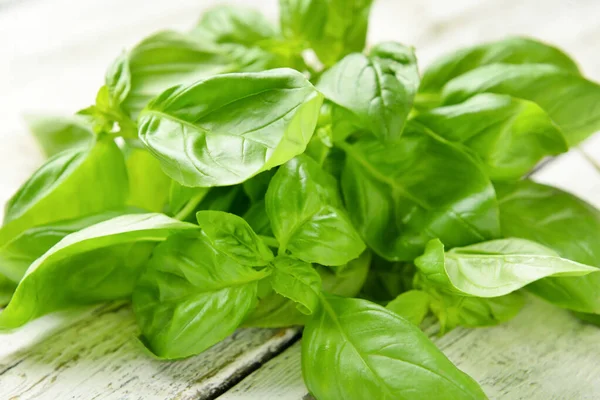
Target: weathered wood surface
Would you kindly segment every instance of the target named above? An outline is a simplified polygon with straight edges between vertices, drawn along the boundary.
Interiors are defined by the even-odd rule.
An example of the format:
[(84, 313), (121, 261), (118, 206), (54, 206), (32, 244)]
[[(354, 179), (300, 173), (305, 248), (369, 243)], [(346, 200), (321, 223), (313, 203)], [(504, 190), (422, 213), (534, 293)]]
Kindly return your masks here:
[[(302, 399), (307, 393), (301, 379), (297, 330), (243, 330), (204, 354), (184, 361), (162, 362), (151, 359), (136, 341), (137, 331), (128, 306), (106, 305), (83, 311), (72, 311), (43, 318), (16, 332), (0, 335), (0, 399), (202, 399), (219, 397), (225, 399)], [(4, 142), (0, 149), (0, 203), (5, 201), (42, 160), (19, 117), (25, 112), (70, 113), (91, 103), (109, 62), (125, 47), (130, 46), (149, 33), (165, 28), (186, 29), (196, 21), (201, 11), (219, 1), (177, 0), (161, 1), (127, 0), (90, 0), (79, 2), (68, 0), (16, 0), (0, 3), (0, 139)], [(487, 329), (453, 331), (435, 341), (454, 362), (481, 382), (492, 399), (600, 399), (600, 330), (582, 325), (565, 312), (536, 300), (509, 324)], [(596, 21), (600, 12), (599, 0), (453, 0), (378, 0), (372, 14), (370, 41), (397, 40), (416, 46), (420, 60), (426, 64), (436, 56), (460, 46), (512, 34), (524, 34), (550, 41), (569, 51), (579, 61), (587, 75), (600, 80), (600, 29)], [(536, 180), (560, 186), (600, 206), (600, 175), (590, 159), (600, 165), (600, 136), (587, 142), (584, 148), (559, 157), (536, 174)], [(252, 4), (275, 19), (277, 0), (237, 0), (229, 4)]]

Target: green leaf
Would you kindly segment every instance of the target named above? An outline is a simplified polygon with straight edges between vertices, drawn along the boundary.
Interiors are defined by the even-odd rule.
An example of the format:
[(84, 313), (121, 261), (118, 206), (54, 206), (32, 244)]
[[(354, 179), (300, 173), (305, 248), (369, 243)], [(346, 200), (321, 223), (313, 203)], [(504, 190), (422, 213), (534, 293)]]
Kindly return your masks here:
[(8, 304), (13, 294), (16, 287), (15, 283), (9, 279), (1, 275), (0, 276), (0, 307), (2, 307), (7, 304)]
[(574, 315), (585, 323), (593, 325), (600, 327), (600, 315), (596, 314), (591, 314), (581, 313), (575, 312)]
[(169, 191), (168, 209), (170, 214), (181, 220), (185, 220), (188, 216), (193, 214), (194, 211), (198, 206), (207, 196), (211, 190), (211, 188), (197, 187), (191, 187), (183, 186), (177, 182), (172, 180)]
[(403, 135), (397, 143), (384, 144), (375, 139), (364, 138), (352, 145), (343, 145), (347, 155), (342, 175), (342, 187), (346, 206), (351, 219), (371, 249), (388, 260), (411, 261), (421, 253), (429, 240), (438, 237), (451, 247), (474, 243), (499, 236), (498, 210), (494, 191), (489, 179), (474, 158), (456, 145), (413, 123), (407, 126)]
[(296, 303), (299, 311), (308, 315), (313, 314), (316, 310), (319, 304), (319, 296), (321, 289), (321, 279), (319, 274), (311, 264), (286, 256), (281, 256), (276, 258), (273, 264), (274, 267), (270, 279), (274, 291), (282, 296), (292, 300)]
[(448, 83), (442, 91), (443, 103), (447, 105), (460, 103), (479, 93), (488, 92), (507, 95), (535, 102), (548, 113), (550, 117), (564, 133), (567, 143), (572, 147), (600, 129), (600, 85), (590, 81), (582, 77), (551, 65), (537, 64), (512, 65), (495, 64), (476, 69), (458, 77)]
[(169, 359), (187, 357), (201, 352), (233, 333), (257, 303), (257, 282), (267, 275), (268, 269), (259, 272), (248, 266), (242, 265), (213, 247), (203, 234), (183, 234), (172, 237), (157, 247), (133, 294), (133, 305), (137, 320), (141, 328), (144, 342), (154, 354), (161, 358)]
[(112, 141), (100, 140), (88, 148), (78, 148), (60, 153), (52, 157), (33, 174), (7, 203), (5, 210), (4, 225), (0, 231), (0, 243), (5, 243), (31, 227), (99, 212), (124, 205), (128, 187), (127, 174), (122, 153)]
[(199, 225), (214, 249), (233, 259), (240, 264), (250, 266), (265, 266), (273, 260), (273, 255), (269, 248), (257, 235), (243, 218), (233, 214), (221, 211), (212, 211), (206, 210), (197, 212), (196, 217)]
[(266, 212), (265, 200), (261, 200), (261, 201), (254, 203), (246, 212), (243, 217), (254, 231), (255, 232), (260, 235), (273, 236), (272, 230), (270, 225), (270, 221)]
[(291, 160), (280, 168), (272, 179), (266, 195), (266, 211), (269, 217), (274, 234), (280, 244), (280, 253), (289, 250), (293, 256), (307, 262), (328, 265), (342, 265), (359, 256), (364, 251), (365, 246), (342, 207), (342, 203), (336, 180), (321, 169), (315, 161), (306, 156), (300, 156)]
[(278, 69), (257, 73), (245, 73), (221, 75), (200, 81), (190, 86), (180, 86), (169, 89), (153, 101), (141, 115), (139, 133), (141, 140), (160, 161), (166, 173), (181, 184), (188, 186), (222, 186), (240, 183), (263, 171), (284, 163), (304, 151), (313, 133), (322, 101), (322, 97), (301, 73), (288, 69)]
[(444, 254), (444, 246), (438, 238), (430, 241), (423, 255), (415, 259), (415, 265), (427, 281), (449, 292), (480, 297), (495, 297), (508, 294), (540, 279), (551, 276), (579, 276), (598, 271), (596, 268), (559, 257), (554, 251), (538, 243), (523, 239), (512, 238), (489, 241), (459, 248), (453, 248)]
[(117, 58), (110, 66), (105, 76), (105, 85), (107, 89), (108, 97), (110, 106), (117, 108), (126, 100), (131, 90), (132, 78), (129, 63), (129, 59), (127, 53), (123, 52)]
[(429, 311), (430, 297), (426, 292), (415, 290), (411, 290), (401, 294), (386, 305), (387, 309), (404, 318), (415, 325), (419, 326)]
[(413, 49), (394, 42), (387, 42), (375, 46), (370, 52), (369, 56), (358, 53), (350, 54), (331, 68), (323, 73), (317, 86), (327, 99), (350, 112), (349, 116), (357, 127), (369, 131), (382, 140), (395, 140), (400, 136), (409, 113), (412, 108), (413, 100), (419, 84), (419, 76), (416, 59)]
[(128, 214), (137, 211), (132, 208), (122, 208), (103, 212), (72, 219), (54, 222), (44, 225), (33, 227), (26, 230), (7, 243), (0, 247), (0, 273), (3, 274), (12, 281), (18, 283), (23, 277), (27, 269), (33, 262), (66, 236), (87, 227), (95, 224), (124, 214)]
[(29, 115), (25, 118), (29, 129), (41, 147), (46, 156), (51, 157), (66, 150), (76, 147), (87, 147), (94, 141), (94, 134), (90, 126), (85, 119), (77, 115), (66, 117), (62, 116), (40, 115)]
[(0, 329), (9, 329), (18, 327), (33, 319), (48, 313), (78, 305), (129, 297), (132, 292), (136, 281), (156, 242), (164, 240), (173, 233), (198, 228), (194, 225), (174, 220), (160, 214), (131, 214), (110, 219), (88, 227), (66, 236), (32, 264), (19, 284), (11, 301), (5, 310), (0, 313)]
[(416, 270), (412, 263), (400, 262), (391, 262), (384, 259), (379, 256), (375, 255), (371, 264), (367, 278), (363, 287), (361, 288), (360, 297), (374, 302), (380, 304), (384, 304), (391, 301), (402, 293), (413, 289), (413, 280)]
[(243, 189), (246, 194), (250, 199), (252, 203), (260, 202), (260, 201), (264, 200), (269, 184), (273, 176), (276, 171), (272, 168), (271, 170), (265, 171), (251, 178), (243, 183)]
[(461, 104), (437, 108), (417, 116), (416, 120), (446, 139), (464, 144), (480, 156), (484, 163), (487, 173), (492, 180), (515, 180), (526, 174), (545, 156), (555, 155), (568, 151), (568, 146), (563, 135), (543, 109), (533, 102), (504, 95), (486, 94), (475, 96)]
[[(286, 327), (296, 325), (303, 325), (306, 323), (308, 316), (298, 311), (297, 303), (273, 291), (263, 298), (260, 299), (256, 308), (244, 322), (244, 326), (253, 326), (267, 328), (275, 328)], [(315, 267), (321, 278), (323, 291), (343, 297), (351, 297), (357, 295), (364, 283), (368, 272), (371, 259), (371, 252), (365, 251), (360, 257), (351, 261), (342, 269), (336, 268), (336, 272), (328, 267), (317, 265)]]
[(164, 174), (157, 159), (149, 153), (146, 149), (140, 148), (132, 148), (127, 157), (126, 163), (129, 180), (129, 196), (127, 203), (130, 205), (142, 208), (149, 211), (158, 212), (162, 212), (167, 204), (170, 193), (171, 183), (171, 179)]
[[(600, 211), (591, 205), (573, 195), (558, 189), (527, 180), (516, 183), (497, 184), (496, 189), (499, 197), (501, 226), (503, 235), (533, 240), (554, 250), (562, 257), (600, 268), (600, 244), (597, 239), (600, 231)], [(580, 277), (571, 277), (549, 278), (538, 281), (527, 287), (530, 291), (558, 306), (582, 312), (600, 313), (600, 274), (596, 273)]]
[(280, 0), (280, 20), (282, 32), (290, 39), (306, 43), (305, 46), (312, 47), (322, 63), (330, 67), (338, 60), (348, 54), (362, 51), (365, 46), (369, 15), (372, 0)]
[(529, 38), (519, 37), (511, 37), (501, 40), (482, 44), (452, 52), (439, 59), (427, 68), (423, 75), (420, 91), (424, 93), (435, 93), (441, 91), (445, 84), (451, 80), (474, 69), (487, 65), (500, 63), (507, 64), (549, 64), (573, 74), (579, 74), (578, 67), (572, 59), (560, 50), (547, 44)]
[(302, 369), (305, 382), (309, 390), (316, 398), (332, 400), (354, 400), (375, 399), (386, 400), (407, 399), (485, 399), (486, 397), (476, 382), (453, 365), (418, 328), (403, 318), (382, 307), (364, 300), (328, 296), (323, 299), (321, 308), (305, 327), (302, 343)]

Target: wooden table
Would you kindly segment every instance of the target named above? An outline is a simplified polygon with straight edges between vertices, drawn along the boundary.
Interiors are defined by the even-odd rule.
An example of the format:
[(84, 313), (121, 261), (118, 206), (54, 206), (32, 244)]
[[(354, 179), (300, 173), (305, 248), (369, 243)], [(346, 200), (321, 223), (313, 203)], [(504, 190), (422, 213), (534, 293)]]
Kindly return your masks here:
[[(136, 340), (138, 332), (128, 304), (109, 304), (84, 310), (75, 310), (44, 317), (15, 332), (0, 335), (0, 399), (268, 399), (297, 400), (308, 398), (300, 373), (299, 331), (295, 329), (267, 330), (243, 329), (203, 354), (183, 361), (169, 362), (153, 360)], [(218, 1), (180, 0), (157, 1), (131, 0), (0, 0), (0, 113), (2, 145), (0, 149), (0, 201), (4, 202), (43, 159), (19, 118), (25, 112), (70, 113), (91, 103), (102, 80), (105, 67), (122, 50), (152, 32), (167, 28), (186, 29), (192, 25), (202, 10)], [(519, 316), (503, 326), (472, 330), (458, 329), (438, 338), (434, 323), (426, 331), (454, 363), (479, 381), (491, 399), (579, 400), (600, 398), (600, 329), (581, 324), (567, 313), (533, 298)], [(372, 13), (370, 42), (392, 39), (416, 46), (422, 66), (438, 55), (460, 46), (513, 34), (526, 34), (557, 44), (572, 54), (581, 64), (586, 75), (600, 81), (600, 0), (429, 0), (379, 0)], [(535, 174), (534, 179), (566, 189), (600, 207), (600, 136), (596, 135), (579, 148), (555, 159)], [(229, 3), (253, 4), (270, 17), (276, 18), (276, 0), (239, 1)]]

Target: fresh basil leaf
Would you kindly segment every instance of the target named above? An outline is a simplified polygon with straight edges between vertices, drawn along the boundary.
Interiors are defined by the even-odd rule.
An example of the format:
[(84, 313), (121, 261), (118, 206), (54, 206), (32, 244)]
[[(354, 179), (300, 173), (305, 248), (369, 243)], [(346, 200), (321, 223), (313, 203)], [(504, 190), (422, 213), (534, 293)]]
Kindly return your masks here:
[[(600, 231), (600, 211), (591, 205), (571, 194), (559, 189), (525, 180), (517, 183), (496, 184), (500, 208), (501, 229), (504, 236), (518, 237), (536, 241), (554, 250), (562, 257), (600, 268), (600, 246), (598, 242), (598, 235)], [(538, 281), (528, 286), (530, 291), (558, 306), (582, 312), (600, 313), (600, 274), (596, 273), (580, 277), (571, 277), (549, 278)]]
[[(412, 108), (413, 100), (419, 84), (419, 76), (415, 54), (413, 49), (394, 42), (387, 42), (375, 46), (370, 52), (369, 56), (358, 53), (350, 54), (324, 73), (319, 80), (317, 87), (327, 99), (349, 111), (350, 120), (354, 120), (355, 126), (371, 132), (381, 140), (395, 140), (400, 136), (409, 113)], [(334, 125), (340, 119), (347, 123), (348, 118), (334, 118)]]
[(579, 276), (600, 271), (596, 268), (559, 257), (556, 252), (538, 243), (523, 239), (512, 238), (489, 241), (459, 248), (453, 248), (444, 254), (444, 246), (438, 238), (429, 242), (423, 255), (414, 260), (415, 264), (426, 280), (448, 292), (481, 297), (495, 297), (508, 294), (540, 279), (551, 276)]
[(266, 211), (269, 217), (274, 234), (280, 244), (280, 254), (289, 250), (293, 256), (307, 262), (312, 262), (331, 266), (342, 265), (359, 256), (364, 251), (365, 246), (342, 207), (342, 203), (336, 180), (321, 169), (315, 161), (304, 155), (295, 158), (281, 166), (271, 181), (266, 196)]
[(438, 237), (451, 247), (469, 244), (499, 236), (498, 210), (493, 187), (477, 161), (454, 144), (450, 143), (418, 125), (412, 123), (407, 126), (403, 135), (397, 143), (384, 144), (372, 138), (364, 138), (352, 145), (343, 145), (347, 155), (342, 175), (342, 186), (345, 203), (351, 219), (371, 249), (388, 260), (411, 261), (423, 251), (428, 240)]
[(485, 93), (475, 96), (460, 104), (437, 108), (417, 116), (416, 120), (425, 125), (433, 131), (446, 139), (464, 144), (480, 156), (484, 163), (486, 171), (492, 180), (515, 180), (526, 174), (545, 156), (555, 155), (568, 151), (568, 146), (563, 135), (543, 109), (533, 102), (508, 96)]
[(78, 148), (60, 153), (52, 157), (31, 176), (8, 202), (5, 209), (4, 225), (0, 231), (0, 243), (5, 243), (30, 227), (46, 224), (51, 222), (99, 212), (124, 205), (128, 186), (127, 173), (122, 153), (112, 141), (101, 139), (88, 148)]
[(170, 214), (177, 217), (175, 219), (185, 220), (188, 216), (192, 215), (194, 211), (198, 206), (207, 196), (211, 189), (212, 188), (196, 187), (190, 187), (184, 186), (175, 181), (172, 180), (169, 191), (168, 209)]
[(252, 229), (259, 235), (270, 236), (268, 237), (274, 236), (270, 225), (270, 221), (266, 212), (265, 200), (261, 200), (261, 201), (254, 203), (246, 212), (243, 217)]
[(316, 310), (319, 304), (319, 296), (321, 289), (321, 279), (319, 274), (311, 264), (286, 256), (281, 256), (276, 258), (273, 264), (273, 271), (269, 279), (275, 292), (295, 302), (299, 311), (308, 315), (313, 314)]
[(585, 323), (598, 326), (600, 327), (600, 315), (596, 314), (581, 313), (575, 312), (574, 315)]
[(252, 203), (255, 203), (264, 200), (269, 184), (276, 170), (270, 169), (272, 170), (265, 171), (255, 176), (248, 180), (243, 183), (243, 189), (246, 194), (250, 199)]
[(350, 53), (362, 51), (365, 46), (369, 15), (372, 0), (280, 0), (280, 20), (282, 32), (288, 39), (306, 42), (305, 46), (312, 47), (322, 63), (329, 67), (341, 58)]
[(243, 218), (233, 214), (221, 211), (212, 211), (206, 210), (197, 212), (196, 217), (199, 225), (214, 249), (233, 259), (240, 264), (250, 266), (265, 266), (273, 260), (273, 254), (265, 243), (257, 235)]
[(51, 157), (66, 150), (76, 147), (88, 147), (94, 140), (94, 134), (90, 126), (85, 119), (77, 115), (68, 117), (61, 116), (39, 115), (27, 115), (26, 122), (30, 130), (46, 156)]
[(18, 283), (23, 277), (27, 269), (33, 262), (66, 236), (87, 227), (112, 218), (125, 214), (129, 214), (138, 211), (133, 208), (129, 208), (117, 209), (72, 219), (54, 222), (44, 225), (33, 227), (26, 230), (7, 243), (0, 247), (0, 273), (3, 274), (12, 281)]
[(417, 290), (411, 290), (401, 294), (386, 305), (387, 309), (404, 318), (415, 325), (419, 326), (428, 313), (429, 311), (430, 297), (428, 293)]
[(129, 205), (139, 207), (149, 211), (158, 212), (162, 212), (167, 204), (170, 193), (171, 183), (171, 179), (164, 174), (157, 159), (149, 153), (146, 149), (140, 148), (132, 148), (127, 156), (126, 163), (129, 180), (129, 197), (127, 202)]
[(454, 366), (417, 327), (389, 310), (368, 301), (327, 296), (323, 298), (321, 307), (305, 327), (302, 343), (302, 369), (305, 382), (311, 394), (320, 399), (347, 400), (379, 399), (383, 400), (402, 399), (486, 399), (485, 395), (474, 380)]
[(155, 242), (162, 241), (172, 234), (184, 230), (197, 229), (197, 226), (171, 219), (161, 214), (132, 214), (113, 218), (88, 227), (66, 236), (30, 266), (25, 275), (18, 285), (12, 300), (4, 311), (0, 313), (0, 329), (9, 329), (19, 327), (31, 320), (48, 313), (73, 306), (123, 298), (129, 296), (142, 269), (154, 248)]
[(1, 275), (0, 276), (0, 308), (8, 304), (13, 294), (16, 287), (16, 284), (9, 279)]
[(374, 302), (380, 304), (384, 304), (391, 301), (402, 293), (413, 289), (413, 280), (416, 271), (414, 266), (410, 263), (402, 262), (391, 262), (384, 259), (379, 256), (375, 255), (371, 264), (364, 286), (361, 288), (360, 297)]
[(277, 69), (258, 73), (244, 73), (220, 75), (196, 83), (188, 87), (180, 86), (168, 90), (155, 99), (141, 115), (139, 134), (143, 142), (160, 161), (166, 173), (181, 184), (188, 186), (222, 186), (240, 183), (263, 171), (284, 163), (305, 150), (315, 128), (322, 97), (301, 73), (288, 69)]
[[(306, 323), (308, 316), (298, 311), (297, 303), (273, 291), (260, 300), (256, 308), (244, 322), (244, 326), (253, 326), (265, 328), (273, 328), (286, 327), (296, 325), (303, 325)], [(366, 279), (371, 259), (371, 252), (365, 251), (360, 257), (351, 261), (343, 268), (334, 270), (328, 267), (317, 265), (315, 267), (321, 278), (323, 291), (343, 297), (351, 297), (357, 295)]]
[(129, 63), (129, 58), (126, 52), (122, 52), (110, 66), (105, 76), (105, 84), (109, 100), (108, 102), (111, 107), (119, 108), (122, 103), (125, 102), (131, 90), (132, 78)]
[(500, 63), (507, 64), (549, 64), (578, 76), (579, 70), (575, 62), (567, 55), (555, 47), (529, 38), (521, 37), (511, 37), (503, 40), (486, 43), (463, 49), (447, 54), (436, 61), (426, 69), (423, 75), (420, 91), (424, 93), (435, 93), (441, 91), (445, 84), (457, 77), (481, 66)]
[(501, 64), (494, 64), (473, 70), (454, 79), (445, 86), (442, 92), (443, 104), (448, 105), (460, 103), (479, 93), (488, 92), (507, 95), (535, 102), (548, 113), (550, 117), (562, 131), (568, 144), (574, 146), (600, 129), (600, 85), (552, 65), (536, 64), (513, 65)]
[(524, 306), (524, 296), (519, 292), (515, 292), (502, 296), (490, 298), (486, 298), (454, 295), (433, 290), (426, 291), (430, 297), (430, 308), (439, 320), (440, 326), (440, 333), (444, 334), (457, 327), (461, 326), (469, 328), (491, 326), (497, 325), (508, 321), (517, 315)]
[(143, 340), (152, 352), (159, 357), (169, 359), (185, 357), (200, 353), (232, 333), (255, 306), (257, 301), (257, 282), (268, 274), (269, 268), (258, 272), (248, 266), (242, 265), (213, 247), (203, 234), (181, 234), (170, 238), (156, 248), (145, 272), (140, 279), (133, 294), (133, 307), (143, 335)]

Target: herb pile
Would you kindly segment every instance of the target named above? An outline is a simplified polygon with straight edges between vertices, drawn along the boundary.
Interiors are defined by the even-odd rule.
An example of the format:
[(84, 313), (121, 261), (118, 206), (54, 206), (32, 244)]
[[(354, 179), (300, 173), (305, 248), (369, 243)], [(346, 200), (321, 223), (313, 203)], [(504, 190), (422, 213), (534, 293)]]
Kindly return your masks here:
[(280, 29), (252, 9), (219, 7), (205, 13), (194, 30), (182, 33), (167, 31), (150, 36), (112, 63), (94, 104), (71, 117), (37, 117), (29, 120), (31, 128), (49, 158), (8, 202), (0, 238), (0, 289), (8, 305), (0, 314), (0, 329), (13, 329), (47, 313), (78, 305), (120, 299), (131, 299), (144, 344), (159, 358), (174, 359), (199, 354), (243, 326), (276, 327), (303, 325), (302, 368), (307, 387), (317, 399), (485, 399), (477, 383), (454, 366), (417, 327), (430, 312), (438, 319), (442, 333), (459, 326), (472, 327), (500, 324), (518, 314), (525, 290), (591, 321), (600, 313), (600, 211), (570, 194), (525, 178), (541, 159), (565, 152), (600, 128), (600, 86), (586, 79), (568, 56), (552, 46), (525, 38), (512, 38), (459, 50), (442, 58), (419, 74), (414, 49), (393, 41), (364, 48), (371, 0), (281, 0)]

